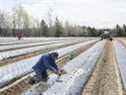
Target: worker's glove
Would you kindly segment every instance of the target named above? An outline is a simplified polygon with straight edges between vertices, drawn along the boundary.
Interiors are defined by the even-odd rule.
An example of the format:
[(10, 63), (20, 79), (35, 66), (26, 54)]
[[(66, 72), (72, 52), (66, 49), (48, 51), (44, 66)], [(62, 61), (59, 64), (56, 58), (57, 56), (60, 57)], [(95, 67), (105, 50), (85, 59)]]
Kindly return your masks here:
[(63, 69), (59, 69), (59, 73), (60, 77), (62, 74), (66, 74), (66, 71)]

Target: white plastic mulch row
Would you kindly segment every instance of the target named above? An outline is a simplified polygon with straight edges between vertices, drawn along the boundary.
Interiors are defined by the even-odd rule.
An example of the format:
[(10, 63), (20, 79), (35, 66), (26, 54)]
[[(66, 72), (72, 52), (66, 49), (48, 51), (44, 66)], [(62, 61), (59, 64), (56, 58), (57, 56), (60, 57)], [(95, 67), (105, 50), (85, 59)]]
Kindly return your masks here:
[[(68, 42), (64, 41), (60, 42), (62, 41), (58, 42), (51, 42), (47, 44), (49, 45), (45, 45), (33, 47), (26, 48), (14, 50), (2, 52), (0, 52), (0, 60), (10, 58), (8, 57), (13, 57), (22, 55), (34, 52), (35, 51), (44, 50), (44, 49), (58, 46), (64, 45), (67, 44), (65, 45), (72, 43), (78, 42), (79, 41), (75, 41), (71, 42), (73, 41), (66, 41)], [(42, 44), (42, 43), (41, 42), (41, 44)], [(43, 44), (44, 44), (44, 43), (43, 42)]]
[(93, 43), (99, 40), (93, 40), (89, 41), (77, 44), (73, 45), (63, 48), (57, 49), (50, 52), (58, 52), (60, 57), (61, 56), (62, 56), (70, 52), (71, 52), (76, 49), (82, 46), (86, 46), (88, 44)]
[[(17, 37), (0, 37), (0, 44), (7, 44), (20, 43), (30, 42), (35, 41), (48, 41), (57, 40), (61, 40), (70, 39), (74, 37), (24, 37), (20, 40), (19, 41)], [(79, 38), (79, 37), (78, 36), (78, 38)], [(81, 38), (81, 37), (80, 36), (80, 38)]]
[(37, 43), (39, 42), (34, 43), (24, 44), (20, 44), (10, 45), (2, 46), (1, 45), (0, 50), (12, 49), (15, 48), (13, 49), (17, 48), (21, 48), (30, 46), (41, 45), (49, 44), (53, 43), (64, 42), (62, 41), (48, 41), (44, 42), (41, 42)]
[[(62, 82), (55, 82), (55, 84), (45, 92), (41, 95), (80, 95), (80, 91), (81, 91), (84, 85), (88, 79), (91, 74), (92, 71), (95, 66), (96, 62), (98, 58), (102, 52), (105, 44), (105, 41), (101, 41), (101, 42), (96, 43), (93, 47), (88, 50), (77, 57), (71, 61), (67, 63), (64, 67), (64, 68), (67, 72), (67, 74), (63, 75), (61, 78)], [(51, 77), (50, 79), (48, 82), (52, 83), (51, 82)]]
[(120, 42), (116, 41), (114, 41), (114, 47), (117, 61), (121, 75), (123, 85), (125, 90), (126, 90), (126, 50), (125, 46), (123, 46)]
[[(33, 57), (34, 58), (24, 60), (11, 64), (0, 67), (0, 85), (1, 87), (4, 83), (5, 85), (5, 82), (17, 77), (18, 77), (31, 71), (33, 66), (35, 65), (41, 56), (42, 55), (37, 55), (39, 56)], [(57, 51), (58, 52), (60, 57), (63, 55), (64, 55), (80, 47), (85, 45), (86, 46), (87, 44), (95, 42), (97, 40), (93, 40), (91, 41), (86, 42), (82, 43), (81, 43), (74, 45), (59, 49), (53, 51)]]
[(46, 37), (47, 38), (41, 37), (33, 37), (29, 38), (28, 36), (28, 38), (24, 38), (24, 37), (20, 40), (19, 40), (15, 37), (0, 37), (0, 44), (4, 45), (5, 43), (5, 45), (10, 44), (21, 44), (28, 43), (32, 42), (30, 43), (35, 42), (46, 41), (50, 41), (54, 40), (52, 41), (57, 40), (63, 40), (66, 38), (60, 38)]
[[(36, 40), (34, 39), (34, 40), (14, 40), (14, 41), (13, 40), (10, 40), (9, 42), (5, 42), (3, 41), (3, 42), (0, 42), (0, 45), (4, 46), (4, 45), (14, 45), (14, 44), (28, 44), (28, 43), (37, 43), (37, 42), (44, 42), (44, 41), (48, 41), (48, 40)], [(49, 41), (51, 41), (49, 40)]]
[[(52, 38), (39, 38), (38, 40), (37, 38), (31, 38), (31, 39), (15, 40), (14, 42), (13, 40), (11, 41), (11, 39), (10, 40), (9, 39), (6, 39), (6, 40), (9, 40), (10, 42), (4, 42), (4, 39), (3, 42), (0, 43), (0, 45), (7, 47), (6, 46), (14, 45), (15, 46), (15, 45), (23, 46), (23, 45), (25, 46), (26, 45), (27, 46), (27, 45), (32, 45), (33, 44), (33, 45), (36, 44), (37, 45), (38, 44), (39, 45), (40, 43), (42, 43), (42, 42), (50, 42), (50, 41), (65, 41), (65, 40), (68, 40), (69, 41), (69, 40), (73, 40), (71, 38), (68, 39), (68, 38), (63, 38), (61, 39), (61, 38), (55, 38), (55, 39), (52, 39)], [(77, 39), (77, 40), (84, 40), (84, 39)], [(90, 39), (93, 39), (93, 38), (90, 38)], [(7, 45), (5, 46), (5, 45)], [(88, 39), (89, 40), (89, 39)]]
[(88, 40), (91, 39), (95, 39), (97, 38), (89, 37), (75, 37), (77, 38), (73, 37), (59, 37), (61, 38), (57, 37), (33, 37), (29, 38), (31, 37), (25, 38), (24, 37), (20, 40), (19, 40), (15, 37), (0, 37), (0, 45), (6, 45), (15, 44), (19, 44), (30, 43), (35, 42), (46, 41), (50, 41), (54, 40), (52, 41), (56, 40), (54, 41), (59, 40), (63, 40), (76, 39), (85, 39), (83, 40), (88, 39)]

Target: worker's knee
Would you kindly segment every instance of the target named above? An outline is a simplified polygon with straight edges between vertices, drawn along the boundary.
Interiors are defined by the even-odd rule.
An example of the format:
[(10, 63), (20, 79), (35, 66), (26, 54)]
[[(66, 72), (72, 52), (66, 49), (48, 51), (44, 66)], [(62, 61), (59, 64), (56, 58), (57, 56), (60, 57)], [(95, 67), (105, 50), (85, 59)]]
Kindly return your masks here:
[(48, 75), (46, 71), (42, 73), (42, 81), (47, 82), (48, 78)]

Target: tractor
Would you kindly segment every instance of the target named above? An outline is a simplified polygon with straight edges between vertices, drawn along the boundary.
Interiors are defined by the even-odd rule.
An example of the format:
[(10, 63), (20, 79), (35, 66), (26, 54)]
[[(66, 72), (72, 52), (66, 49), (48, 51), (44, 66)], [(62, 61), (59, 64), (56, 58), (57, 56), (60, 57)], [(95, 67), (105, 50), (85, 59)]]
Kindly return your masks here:
[(106, 39), (112, 41), (113, 39), (110, 33), (111, 32), (105, 31), (100, 35), (101, 39), (101, 40)]

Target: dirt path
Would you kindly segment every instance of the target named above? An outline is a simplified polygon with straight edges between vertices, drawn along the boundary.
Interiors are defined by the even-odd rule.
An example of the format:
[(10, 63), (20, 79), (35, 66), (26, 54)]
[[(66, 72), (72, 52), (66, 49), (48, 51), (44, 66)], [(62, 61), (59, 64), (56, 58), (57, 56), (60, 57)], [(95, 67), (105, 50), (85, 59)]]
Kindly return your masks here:
[(96, 68), (93, 73), (90, 79), (86, 85), (83, 91), (82, 95), (122, 95), (121, 85), (118, 72), (115, 61), (113, 56), (112, 47), (112, 42), (109, 42), (109, 40), (106, 44), (104, 53), (103, 58), (101, 62), (97, 64)]

